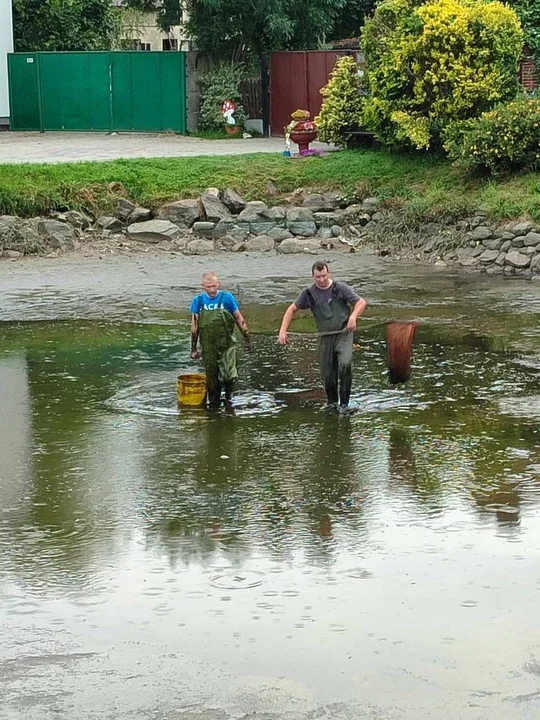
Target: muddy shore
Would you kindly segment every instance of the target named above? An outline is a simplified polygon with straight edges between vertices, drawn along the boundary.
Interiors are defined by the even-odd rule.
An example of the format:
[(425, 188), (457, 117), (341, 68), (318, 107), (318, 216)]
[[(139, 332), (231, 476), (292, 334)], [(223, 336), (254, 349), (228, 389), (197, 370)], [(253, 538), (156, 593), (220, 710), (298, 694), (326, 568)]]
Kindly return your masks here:
[[(284, 256), (253, 253), (247, 254), (226, 254), (202, 257), (150, 251), (136, 254), (87, 257), (77, 252), (56, 258), (28, 257), (21, 261), (3, 262), (0, 292), (0, 320), (8, 321), (107, 317), (133, 319), (149, 316), (160, 311), (177, 311), (185, 308), (194, 292), (198, 292), (201, 274), (208, 269), (216, 270), (224, 286), (238, 292), (242, 303), (280, 304), (293, 300), (299, 289), (310, 282), (310, 269), (315, 257), (303, 255)], [(462, 270), (421, 265), (417, 263), (380, 258), (368, 252), (349, 254), (323, 250), (319, 257), (328, 261), (336, 278), (353, 283), (368, 299), (381, 284), (394, 285), (398, 276), (400, 285), (423, 286), (422, 278), (438, 277), (442, 285), (460, 283), (466, 286), (494, 284), (495, 279)], [(399, 292), (396, 287), (396, 304), (399, 305)]]

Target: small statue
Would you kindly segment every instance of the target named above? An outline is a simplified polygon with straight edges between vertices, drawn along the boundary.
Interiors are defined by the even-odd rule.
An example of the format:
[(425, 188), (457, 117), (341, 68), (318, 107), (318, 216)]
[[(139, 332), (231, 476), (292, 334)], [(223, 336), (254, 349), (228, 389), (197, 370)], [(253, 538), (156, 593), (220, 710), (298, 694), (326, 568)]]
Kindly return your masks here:
[(235, 104), (232, 100), (228, 99), (223, 102), (221, 109), (221, 112), (225, 119), (227, 125), (235, 125), (234, 113), (237, 109)]

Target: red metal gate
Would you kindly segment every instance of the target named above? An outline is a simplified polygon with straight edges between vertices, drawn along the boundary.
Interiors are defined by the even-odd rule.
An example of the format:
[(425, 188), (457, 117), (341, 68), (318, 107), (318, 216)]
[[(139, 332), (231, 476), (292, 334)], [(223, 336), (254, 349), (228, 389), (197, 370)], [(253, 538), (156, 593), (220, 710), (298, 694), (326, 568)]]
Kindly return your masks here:
[(320, 110), (322, 101), (320, 90), (325, 86), (338, 58), (351, 52), (344, 51), (282, 51), (272, 53), (270, 82), (271, 86), (270, 94), (271, 100), (271, 134), (278, 136), (283, 134), (283, 129), (290, 121), (290, 115), (297, 109), (306, 109), (310, 111), (312, 118), (316, 116)]

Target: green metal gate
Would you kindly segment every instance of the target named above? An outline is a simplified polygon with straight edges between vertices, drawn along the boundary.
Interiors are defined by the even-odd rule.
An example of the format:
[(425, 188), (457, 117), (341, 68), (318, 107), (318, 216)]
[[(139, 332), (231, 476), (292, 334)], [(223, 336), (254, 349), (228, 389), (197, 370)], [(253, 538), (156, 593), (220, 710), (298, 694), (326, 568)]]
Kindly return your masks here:
[(172, 131), (185, 134), (187, 127), (185, 52), (63, 52), (59, 53), (15, 53), (8, 56), (11, 115), (10, 130), (123, 131), (157, 132)]

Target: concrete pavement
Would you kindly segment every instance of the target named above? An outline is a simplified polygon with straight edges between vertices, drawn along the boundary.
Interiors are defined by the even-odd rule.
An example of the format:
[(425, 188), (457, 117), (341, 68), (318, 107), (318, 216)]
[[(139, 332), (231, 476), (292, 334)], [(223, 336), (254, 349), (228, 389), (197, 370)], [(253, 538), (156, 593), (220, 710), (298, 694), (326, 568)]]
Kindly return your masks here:
[[(18, 164), (23, 163), (60, 163), (82, 161), (102, 161), (126, 158), (144, 158), (200, 156), (258, 153), (256, 152), (279, 153), (284, 150), (284, 139), (278, 137), (274, 138), (207, 140), (194, 137), (180, 136), (172, 134), (119, 134), (89, 133), (23, 132), (19, 133), (3, 132), (0, 135), (0, 163)], [(327, 147), (320, 143), (314, 143), (312, 147), (320, 149)]]

